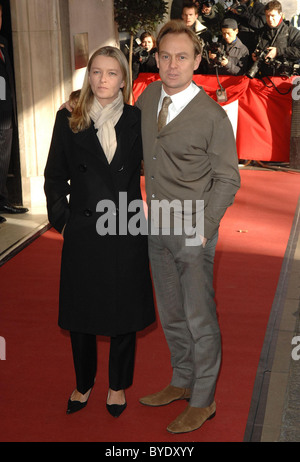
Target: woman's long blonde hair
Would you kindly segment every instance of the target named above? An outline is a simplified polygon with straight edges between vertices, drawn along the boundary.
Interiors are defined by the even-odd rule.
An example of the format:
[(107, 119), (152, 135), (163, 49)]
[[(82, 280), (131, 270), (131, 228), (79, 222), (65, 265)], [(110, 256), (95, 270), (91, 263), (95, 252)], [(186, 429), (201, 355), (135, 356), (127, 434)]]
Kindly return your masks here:
[(125, 56), (118, 48), (110, 46), (104, 46), (94, 52), (90, 58), (87, 67), (82, 88), (80, 92), (80, 95), (70, 118), (69, 123), (71, 130), (75, 133), (85, 130), (90, 126), (91, 120), (89, 113), (94, 97), (89, 81), (89, 74), (94, 59), (98, 56), (105, 56), (113, 58), (117, 60), (121, 69), (124, 82), (124, 86), (122, 90), (124, 102), (128, 102), (130, 97), (131, 89), (128, 64)]

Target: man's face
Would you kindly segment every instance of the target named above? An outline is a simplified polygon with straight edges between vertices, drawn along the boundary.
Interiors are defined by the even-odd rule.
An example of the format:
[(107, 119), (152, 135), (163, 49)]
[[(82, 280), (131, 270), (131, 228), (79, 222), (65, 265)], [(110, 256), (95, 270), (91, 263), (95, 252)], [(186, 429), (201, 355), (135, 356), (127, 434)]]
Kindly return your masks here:
[(201, 59), (201, 54), (195, 57), (194, 46), (192, 41), (186, 33), (176, 34), (170, 33), (164, 36), (161, 41), (159, 47), (159, 53), (156, 53), (156, 59), (164, 89), (168, 95), (172, 96), (188, 87), (192, 80), (194, 70), (198, 69)]
[(236, 30), (229, 28), (222, 28), (222, 34), (223, 38), (226, 42), (226, 43), (230, 44), (236, 39), (238, 31), (238, 29), (234, 29)]
[(182, 14), (182, 18), (186, 25), (186, 26), (191, 27), (195, 22), (198, 16), (196, 13), (194, 8), (184, 8)]
[(201, 12), (206, 15), (209, 15), (211, 11), (212, 7), (211, 9), (211, 6), (204, 4), (203, 4)]
[(269, 27), (273, 28), (277, 26), (279, 23), (282, 17), (282, 14), (277, 11), (279, 10), (267, 10), (265, 13), (266, 17), (266, 21)]

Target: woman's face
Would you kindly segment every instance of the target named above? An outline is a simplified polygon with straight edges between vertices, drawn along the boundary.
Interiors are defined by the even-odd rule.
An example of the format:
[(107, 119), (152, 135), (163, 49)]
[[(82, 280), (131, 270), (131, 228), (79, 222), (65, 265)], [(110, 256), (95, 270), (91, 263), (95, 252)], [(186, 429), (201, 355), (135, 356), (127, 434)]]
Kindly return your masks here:
[(89, 74), (89, 82), (93, 93), (103, 107), (112, 102), (117, 98), (120, 88), (123, 88), (125, 83), (123, 77), (121, 68), (119, 62), (114, 58), (100, 55), (95, 57), (92, 63)]
[(145, 37), (143, 41), (142, 40), (141, 44), (143, 47), (144, 48), (149, 52), (153, 47), (153, 41), (152, 37)]

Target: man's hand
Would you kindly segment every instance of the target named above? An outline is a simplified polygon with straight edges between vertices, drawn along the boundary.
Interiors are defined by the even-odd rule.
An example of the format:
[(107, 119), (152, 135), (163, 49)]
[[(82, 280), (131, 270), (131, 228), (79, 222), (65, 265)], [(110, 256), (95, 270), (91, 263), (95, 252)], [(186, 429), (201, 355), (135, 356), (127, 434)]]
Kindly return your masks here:
[(223, 67), (227, 65), (229, 61), (228, 60), (226, 57), (223, 57), (221, 61), (221, 66), (223, 66)]
[(270, 47), (269, 46), (268, 51), (269, 49), (268, 54), (267, 54), (265, 59), (274, 59), (277, 55), (277, 48), (275, 47)]
[(254, 51), (251, 56), (252, 56), (252, 60), (255, 62), (257, 59), (257, 55)]
[(59, 109), (60, 110), (66, 108), (70, 113), (74, 109), (78, 101), (80, 94), (80, 90), (76, 90), (71, 93), (69, 97), (69, 100), (62, 104)]
[(202, 247), (204, 248), (205, 247), (208, 240), (208, 239), (201, 235), (199, 236), (202, 242)]
[(59, 110), (65, 109), (65, 108), (70, 112), (72, 112), (73, 109), (68, 100), (67, 102), (63, 103), (59, 108)]

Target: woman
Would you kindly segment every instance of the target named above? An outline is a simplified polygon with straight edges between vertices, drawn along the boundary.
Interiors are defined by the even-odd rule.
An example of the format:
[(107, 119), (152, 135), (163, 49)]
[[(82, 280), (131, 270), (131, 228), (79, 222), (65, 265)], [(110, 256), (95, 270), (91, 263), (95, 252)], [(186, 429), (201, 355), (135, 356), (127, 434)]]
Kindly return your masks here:
[(154, 36), (150, 33), (146, 31), (142, 33), (140, 37), (141, 42), (141, 46), (146, 49), (146, 51), (150, 52), (153, 49), (157, 50), (156, 49), (156, 41)]
[[(45, 172), (45, 189), (49, 220), (55, 229), (65, 235), (62, 253), (60, 291), (59, 326), (70, 331), (77, 385), (68, 402), (67, 413), (73, 413), (85, 407), (95, 380), (97, 364), (96, 335), (105, 335), (111, 337), (109, 364), (109, 386), (106, 409), (117, 418), (126, 407), (125, 389), (132, 385), (136, 333), (154, 322), (155, 318), (148, 260), (147, 237), (141, 233), (136, 235), (125, 234), (123, 225), (127, 225), (132, 215), (124, 213), (124, 200), (126, 208), (133, 200), (141, 200), (140, 181), (140, 172), (142, 153), (139, 110), (124, 103), (129, 97), (130, 90), (128, 65), (125, 56), (117, 48), (106, 46), (96, 51), (89, 60), (85, 78), (78, 102), (71, 115), (66, 109), (58, 111)], [(107, 210), (102, 204), (113, 204), (113, 211)], [(122, 205), (122, 223), (118, 211)], [(108, 223), (107, 230), (98, 224)], [(123, 231), (118, 233), (119, 225)], [(124, 224), (124, 215), (128, 220)]]
[(141, 34), (140, 38), (141, 44), (138, 48), (139, 51), (136, 54), (134, 51), (132, 68), (133, 70), (133, 81), (137, 78), (140, 73), (158, 73), (158, 69), (156, 63), (155, 54), (157, 50), (156, 47), (156, 41), (154, 36), (150, 33), (145, 31)]

